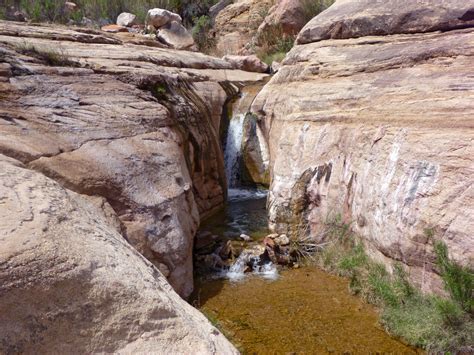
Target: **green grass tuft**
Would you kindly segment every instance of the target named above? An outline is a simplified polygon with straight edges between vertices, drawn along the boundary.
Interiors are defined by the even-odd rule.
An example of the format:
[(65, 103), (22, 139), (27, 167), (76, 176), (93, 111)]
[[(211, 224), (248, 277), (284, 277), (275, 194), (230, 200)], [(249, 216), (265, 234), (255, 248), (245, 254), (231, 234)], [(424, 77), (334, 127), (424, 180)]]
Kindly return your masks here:
[(473, 297), (474, 275), (473, 271), (465, 267), (459, 265), (449, 259), (447, 245), (438, 241), (433, 244), (437, 259), (437, 265), (440, 270), (441, 276), (443, 280), (445, 288), (450, 294), (453, 300), (458, 303), (463, 310), (470, 313), (474, 310)]
[(56, 49), (44, 47), (40, 48), (30, 44), (25, 43), (20, 46), (16, 49), (22, 54), (36, 58), (43, 62), (44, 64), (52, 66), (80, 67), (80, 63), (77, 62), (70, 59), (66, 53), (61, 49)]
[(342, 223), (341, 218), (335, 218), (327, 223), (327, 230), (323, 233), (330, 242), (313, 258), (323, 269), (350, 278), (350, 290), (381, 309), (381, 322), (389, 333), (405, 340), (408, 344), (423, 348), (434, 353), (474, 352), (474, 318), (472, 312), (472, 270), (458, 265), (449, 258), (446, 244), (434, 241), (434, 232), (428, 240), (433, 240), (437, 257), (437, 264), (447, 292), (451, 295), (449, 299), (433, 295), (425, 295), (410, 284), (407, 273), (400, 264), (395, 265), (392, 273), (388, 272), (384, 265), (375, 262), (367, 256), (363, 244), (357, 241), (358, 237), (350, 232), (350, 225)]

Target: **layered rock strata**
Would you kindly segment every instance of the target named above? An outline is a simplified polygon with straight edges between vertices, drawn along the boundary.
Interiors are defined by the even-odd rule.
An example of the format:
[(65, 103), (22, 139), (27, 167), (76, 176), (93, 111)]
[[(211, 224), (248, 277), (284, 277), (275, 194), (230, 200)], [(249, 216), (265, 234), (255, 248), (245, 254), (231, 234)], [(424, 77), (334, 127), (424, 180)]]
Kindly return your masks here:
[(105, 35), (97, 32), (0, 22), (0, 153), (22, 162), (27, 168), (41, 172), (70, 190), (87, 196), (102, 196), (111, 205), (120, 222), (121, 232), (135, 248), (157, 266), (181, 295), (188, 296), (192, 290), (192, 242), (201, 219), (221, 207), (225, 199), (226, 184), (219, 132), (224, 105), (237, 91), (237, 85), (261, 80), (265, 75), (232, 70), (230, 64), (222, 60), (195, 53), (160, 49), (136, 44), (148, 44), (147, 40), (132, 36), (121, 37)]
[(269, 201), (269, 213), (272, 229), (295, 237), (304, 230), (317, 236), (327, 220), (339, 215), (362, 237), (372, 255), (387, 264), (397, 261), (409, 267), (413, 279), (425, 290), (436, 290), (440, 285), (434, 265), (431, 235), (442, 240), (448, 245), (451, 256), (461, 264), (472, 264), (474, 255), (474, 192), (472, 188), (474, 145), (474, 31), (472, 19), (474, 4), (468, 1), (395, 1), (389, 2), (339, 0), (335, 5), (312, 20), (299, 34), (298, 43), (287, 56), (282, 67), (257, 97), (253, 109), (265, 130), (270, 152), (271, 186)]

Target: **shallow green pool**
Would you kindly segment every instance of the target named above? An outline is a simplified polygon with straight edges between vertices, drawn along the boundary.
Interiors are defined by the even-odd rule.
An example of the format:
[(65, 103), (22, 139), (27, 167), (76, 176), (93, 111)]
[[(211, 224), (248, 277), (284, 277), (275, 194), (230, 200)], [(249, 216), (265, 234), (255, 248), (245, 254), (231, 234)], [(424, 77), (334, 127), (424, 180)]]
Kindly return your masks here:
[(411, 348), (389, 336), (379, 324), (376, 309), (348, 293), (348, 280), (328, 274), (316, 268), (310, 268), (282, 271), (278, 280), (274, 281), (266, 280), (252, 275), (238, 283), (225, 280), (210, 280), (198, 283), (194, 297), (194, 304), (224, 331), (224, 332), (244, 354), (323, 354), (327, 353), (346, 354), (366, 354), (373, 353), (414, 354), (422, 352)]

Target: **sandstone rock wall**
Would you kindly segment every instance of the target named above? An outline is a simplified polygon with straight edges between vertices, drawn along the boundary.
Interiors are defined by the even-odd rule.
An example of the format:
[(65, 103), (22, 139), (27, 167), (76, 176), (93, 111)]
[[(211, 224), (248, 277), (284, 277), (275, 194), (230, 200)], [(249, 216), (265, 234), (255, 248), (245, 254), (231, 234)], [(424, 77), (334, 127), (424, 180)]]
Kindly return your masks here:
[(269, 10), (274, 3), (274, 0), (238, 0), (222, 9), (217, 15), (214, 22), (214, 35), (216, 39), (216, 50), (219, 55), (238, 54), (247, 54), (252, 53), (251, 45), (252, 40), (258, 29), (268, 14)]
[(0, 154), (0, 353), (9, 354), (65, 353), (70, 354), (92, 353), (217, 354), (238, 354), (235, 348), (196, 310), (179, 297), (159, 271), (127, 242), (120, 233), (120, 226), (113, 210), (104, 198), (81, 195), (64, 188), (56, 182), (39, 173), (27, 168), (18, 161)]
[(425, 290), (436, 290), (440, 284), (435, 272), (432, 244), (426, 234), (426, 229), (435, 230), (435, 236), (446, 242), (453, 258), (462, 264), (472, 264), (474, 255), (474, 192), (472, 188), (474, 141), (474, 30), (470, 15), (474, 9), (473, 1), (394, 1), (390, 2), (342, 0), (311, 21), (299, 35), (299, 44), (287, 56), (281, 69), (255, 100), (253, 108), (265, 128), (270, 150), (271, 187), (269, 206), (271, 227), (281, 233), (296, 233), (307, 226), (316, 235), (324, 222), (338, 213), (363, 237), (371, 254), (383, 262), (399, 261), (410, 268), (412, 278)]
[(123, 234), (137, 250), (148, 258), (166, 275), (173, 286), (181, 295), (188, 296), (192, 290), (192, 243), (201, 219), (223, 205), (226, 188), (222, 155), (219, 139), (219, 126), (225, 102), (236, 92), (232, 84), (260, 81), (265, 75), (233, 70), (227, 62), (201, 54), (148, 47), (146, 39), (130, 36), (122, 37), (105, 35), (98, 32), (0, 22), (0, 153), (20, 161), (28, 168), (39, 171), (77, 193), (105, 198), (118, 216)]

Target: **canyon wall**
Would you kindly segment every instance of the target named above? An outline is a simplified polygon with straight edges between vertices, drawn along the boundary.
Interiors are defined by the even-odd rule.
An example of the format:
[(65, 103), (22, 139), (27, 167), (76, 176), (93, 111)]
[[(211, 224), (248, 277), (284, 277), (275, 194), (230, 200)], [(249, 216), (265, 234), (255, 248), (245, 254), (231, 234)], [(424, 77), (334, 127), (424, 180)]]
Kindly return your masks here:
[[(179, 294), (186, 298), (193, 290), (192, 252), (194, 236), (201, 220), (223, 206), (227, 190), (220, 138), (220, 124), (227, 105), (243, 85), (263, 80), (267, 75), (234, 70), (228, 62), (196, 53), (157, 48), (154, 41), (132, 33), (109, 35), (93, 30), (0, 21), (0, 153), (3, 164), (0, 168), (0, 239), (3, 245), (0, 256), (0, 301), (2, 324), (11, 330), (1, 332), (0, 351), (26, 352), (32, 346), (42, 349), (71, 352), (136, 352), (159, 348), (169, 352), (231, 353), (236, 351), (207, 321), (182, 302), (167, 283), (165, 277)], [(57, 323), (75, 331), (67, 334), (57, 328)]]
[(474, 255), (474, 192), (472, 188), (472, 178), (474, 171), (474, 3), (470, 1), (411, 1), (339, 0), (330, 8), (309, 22), (300, 33), (296, 45), (287, 56), (280, 70), (258, 95), (252, 109), (259, 117), (259, 125), (266, 132), (270, 153), (271, 187), (268, 205), (271, 228), (295, 236), (304, 229), (317, 236), (327, 220), (339, 216), (362, 237), (371, 255), (389, 265), (396, 260), (409, 267), (412, 279), (425, 290), (437, 290), (440, 285), (434, 266), (432, 238), (442, 239), (448, 246), (451, 256), (461, 264), (472, 264)]

